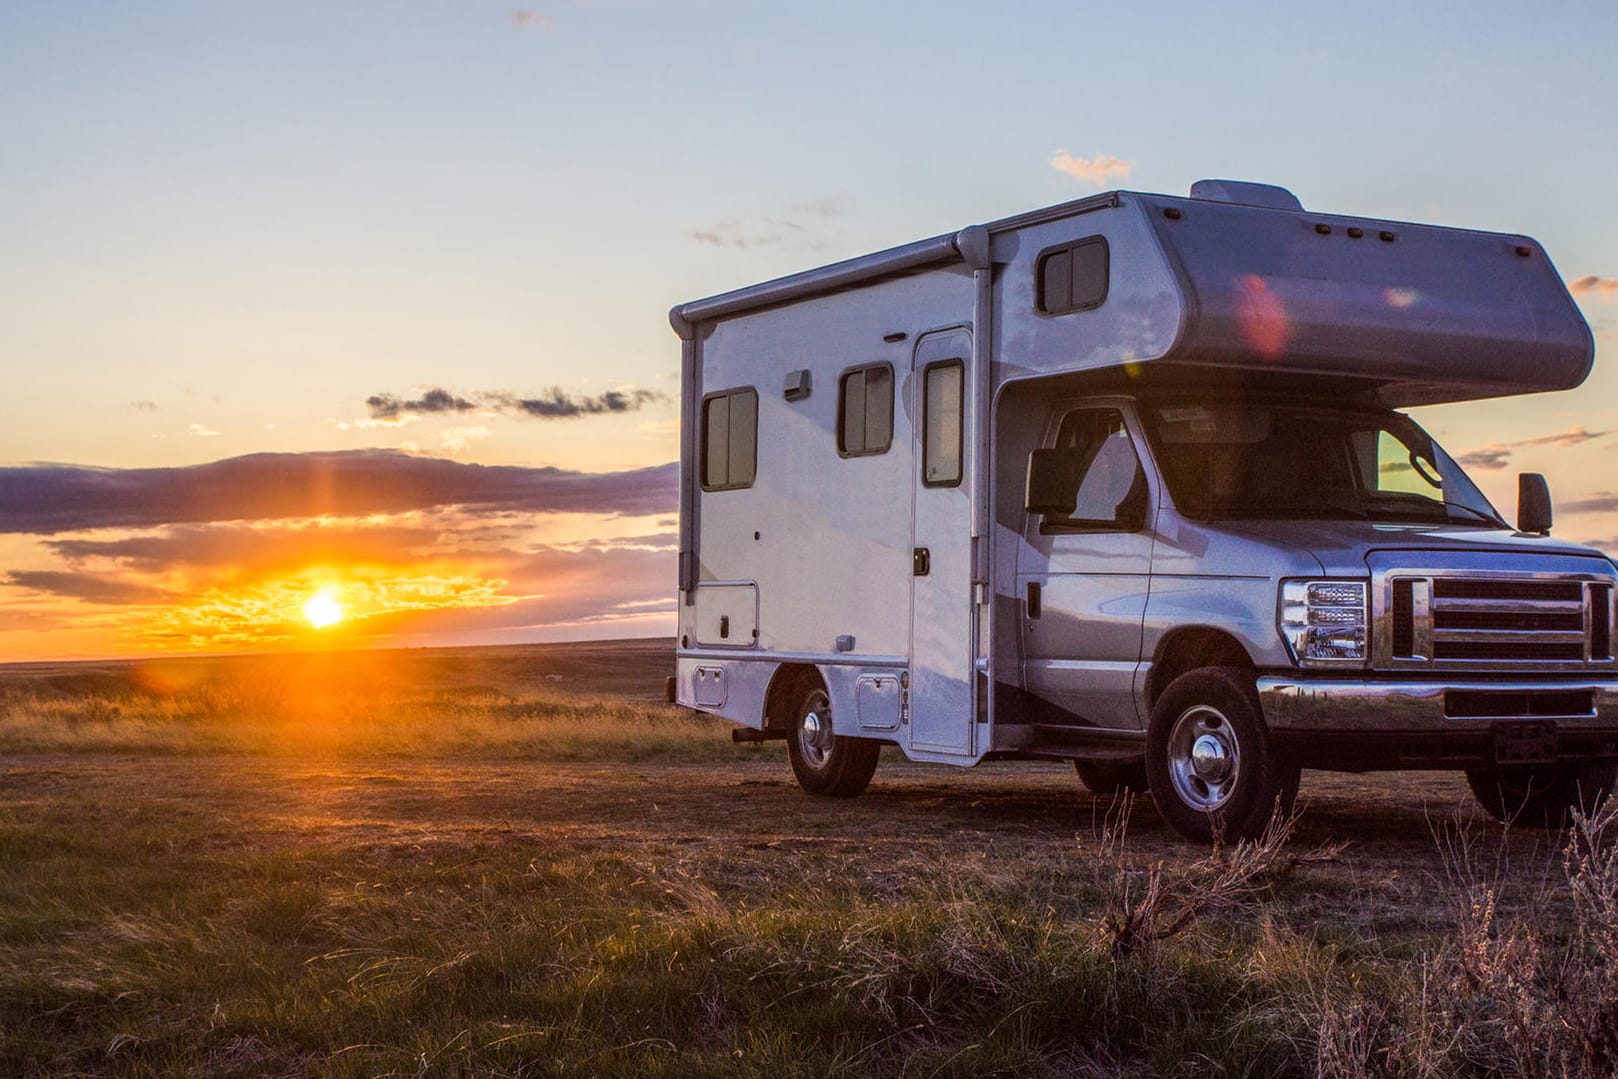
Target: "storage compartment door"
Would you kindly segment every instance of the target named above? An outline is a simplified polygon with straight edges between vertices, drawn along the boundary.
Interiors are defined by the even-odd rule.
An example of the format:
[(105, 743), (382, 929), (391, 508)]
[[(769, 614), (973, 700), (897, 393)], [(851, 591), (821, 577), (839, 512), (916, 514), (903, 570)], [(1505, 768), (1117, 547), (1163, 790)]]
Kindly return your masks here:
[(751, 582), (708, 582), (697, 585), (694, 601), (697, 645), (709, 647), (750, 648), (756, 646), (758, 635), (758, 611), (757, 586)]

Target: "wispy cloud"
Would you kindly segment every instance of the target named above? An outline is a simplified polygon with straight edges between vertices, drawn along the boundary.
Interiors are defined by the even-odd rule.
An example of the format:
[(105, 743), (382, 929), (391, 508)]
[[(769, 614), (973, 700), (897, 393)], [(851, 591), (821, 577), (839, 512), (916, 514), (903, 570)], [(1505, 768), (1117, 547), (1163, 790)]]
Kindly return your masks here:
[(853, 203), (845, 196), (819, 196), (786, 205), (780, 212), (730, 218), (691, 230), (689, 235), (696, 242), (715, 246), (745, 249), (792, 243), (812, 249), (823, 246), (812, 238), (813, 234), (805, 218), (822, 223), (847, 216)]
[(480, 425), (449, 428), (440, 433), (440, 447), (444, 452), (452, 454), (460, 453), (474, 443), (489, 438), (492, 432), (486, 427)]
[(1112, 177), (1127, 179), (1132, 171), (1135, 162), (1122, 160), (1112, 155), (1100, 155), (1092, 159), (1077, 157), (1064, 150), (1059, 150), (1049, 160), (1050, 167), (1076, 179), (1104, 187)]
[(220, 432), (203, 424), (197, 423), (189, 424), (188, 430), (188, 434), (193, 437), (199, 437), (206, 438), (219, 436)]
[(635, 515), (668, 512), (676, 502), (677, 464), (670, 464), (622, 472), (587, 473), (548, 467), (489, 466), (413, 456), (386, 449), (336, 452), (257, 454), (184, 467), (116, 470), (64, 465), (44, 465), (0, 468), (0, 533), (54, 534), (105, 528), (143, 528), (182, 523), (366, 516), (454, 505), (535, 513), (572, 512)]
[(1618, 495), (1606, 493), (1599, 493), (1593, 497), (1556, 504), (1558, 510), (1569, 514), (1613, 512), (1618, 511)]
[(371, 423), (394, 424), (405, 422), (412, 417), (476, 413), (488, 415), (508, 414), (547, 419), (569, 418), (636, 411), (648, 404), (665, 400), (667, 396), (657, 391), (637, 388), (614, 390), (597, 395), (574, 395), (555, 386), (534, 396), (525, 396), (503, 391), (480, 393), (466, 398), (441, 388), (428, 389), (418, 398), (405, 398), (386, 393), (373, 395), (366, 400)]
[(1455, 458), (1464, 467), (1486, 470), (1497, 470), (1507, 467), (1514, 449), (1543, 446), (1569, 447), (1611, 435), (1613, 430), (1590, 432), (1582, 426), (1574, 426), (1571, 430), (1505, 443), (1496, 443), (1460, 454)]
[(137, 411), (156, 411), (159, 407), (156, 402), (148, 399), (143, 399), (131, 402), (131, 407)]
[(1568, 283), (1568, 289), (1576, 296), (1594, 296), (1605, 299), (1618, 299), (1618, 278), (1604, 278), (1593, 275), (1584, 275)]
[(1589, 432), (1582, 426), (1576, 426), (1568, 431), (1531, 438), (1508, 444), (1517, 447), (1525, 447), (1547, 445), (1565, 447), (1604, 437), (1613, 432), (1609, 430)]

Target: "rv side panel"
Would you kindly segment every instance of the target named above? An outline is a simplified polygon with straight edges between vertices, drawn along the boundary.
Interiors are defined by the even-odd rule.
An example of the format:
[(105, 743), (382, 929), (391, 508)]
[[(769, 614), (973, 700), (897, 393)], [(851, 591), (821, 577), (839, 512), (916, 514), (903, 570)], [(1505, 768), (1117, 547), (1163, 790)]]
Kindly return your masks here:
[(783, 662), (816, 667), (826, 682), (837, 716), (872, 715), (875, 731), (893, 733), (890, 698), (909, 654), (917, 387), (911, 371), (915, 339), (929, 329), (971, 322), (975, 292), (971, 270), (958, 263), (695, 325), (693, 383), (686, 388), (696, 428), (685, 497), (694, 507), (694, 590), (680, 609), (679, 701), (759, 728), (768, 678), (727, 674), (725, 703), (697, 703), (697, 666), (720, 670), (752, 664), (772, 672)]

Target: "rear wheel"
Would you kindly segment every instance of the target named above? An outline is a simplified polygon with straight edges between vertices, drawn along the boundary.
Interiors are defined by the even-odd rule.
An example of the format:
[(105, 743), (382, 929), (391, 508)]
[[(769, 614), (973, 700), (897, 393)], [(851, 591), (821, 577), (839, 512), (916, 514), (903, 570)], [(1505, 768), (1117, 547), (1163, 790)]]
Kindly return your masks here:
[(1087, 789), (1099, 795), (1114, 795), (1126, 792), (1145, 793), (1148, 789), (1147, 772), (1144, 760), (1128, 761), (1094, 761), (1074, 760), (1074, 766), (1078, 777)]
[(1278, 755), (1270, 743), (1250, 673), (1235, 668), (1217, 667), (1190, 671), (1173, 681), (1154, 705), (1148, 730), (1146, 770), (1153, 799), (1165, 821), (1181, 836), (1206, 843), (1218, 835), (1229, 841), (1259, 837), (1274, 814), (1290, 812), (1298, 788), (1299, 768)]
[(1618, 765), (1603, 763), (1556, 767), (1534, 766), (1511, 766), (1467, 770), (1466, 778), (1474, 796), (1485, 811), (1498, 820), (1535, 827), (1559, 827), (1575, 807), (1586, 814), (1593, 813), (1609, 795), (1618, 776)]
[(830, 699), (818, 676), (801, 687), (793, 713), (793, 729), (788, 741), (789, 758), (794, 775), (802, 788), (811, 793), (837, 797), (850, 797), (861, 793), (870, 781), (878, 761), (881, 743), (868, 739), (837, 735)]

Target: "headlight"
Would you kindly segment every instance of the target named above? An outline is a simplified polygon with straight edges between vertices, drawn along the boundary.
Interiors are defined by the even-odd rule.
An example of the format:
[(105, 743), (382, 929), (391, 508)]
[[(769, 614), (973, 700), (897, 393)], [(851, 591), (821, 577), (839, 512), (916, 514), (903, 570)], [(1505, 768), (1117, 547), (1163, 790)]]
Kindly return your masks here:
[(1280, 630), (1299, 665), (1364, 665), (1368, 652), (1367, 583), (1359, 581), (1318, 580), (1292, 580), (1281, 583)]

